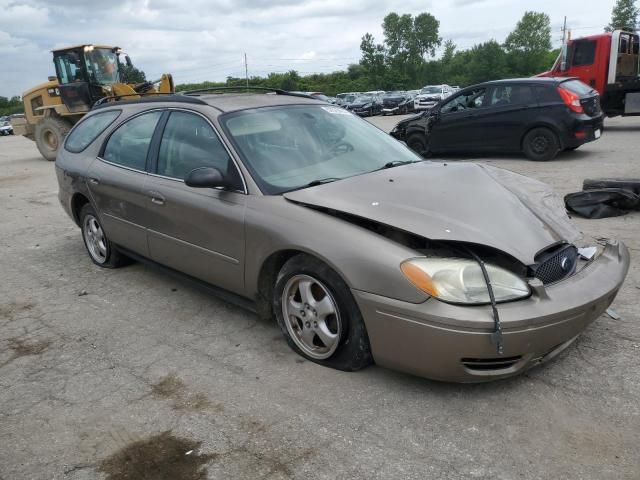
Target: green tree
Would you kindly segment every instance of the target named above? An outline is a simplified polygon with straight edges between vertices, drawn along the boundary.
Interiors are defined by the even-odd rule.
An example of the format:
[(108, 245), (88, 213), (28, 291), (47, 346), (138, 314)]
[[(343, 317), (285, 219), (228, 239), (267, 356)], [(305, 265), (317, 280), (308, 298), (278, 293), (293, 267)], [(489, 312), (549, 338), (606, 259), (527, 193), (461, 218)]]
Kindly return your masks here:
[(613, 8), (611, 20), (610, 24), (605, 27), (605, 30), (610, 32), (614, 30), (619, 29), (630, 31), (636, 31), (638, 28), (638, 17), (640, 10), (637, 6), (635, 0), (617, 0)]
[(373, 35), (366, 33), (362, 38), (360, 48), (362, 55), (360, 63), (364, 71), (369, 77), (374, 84), (381, 81), (385, 72), (385, 61), (386, 51), (384, 46), (380, 44), (376, 44)]
[(442, 40), (439, 36), (439, 21), (429, 13), (423, 13), (414, 17), (410, 14), (399, 15), (393, 12), (384, 17), (382, 26), (385, 40), (384, 44), (386, 48), (386, 63), (388, 68), (392, 70), (394, 76), (406, 77), (408, 81), (415, 82), (427, 56), (434, 57), (436, 47), (440, 45)]
[(538, 12), (526, 11), (522, 18), (517, 24), (515, 29), (508, 35), (505, 41), (504, 47), (510, 58), (509, 62), (512, 70), (516, 75), (527, 76), (541, 72), (545, 67), (546, 56), (551, 47), (551, 34), (550, 19), (547, 14)]
[(126, 83), (134, 84), (146, 82), (146, 77), (145, 73), (141, 70), (137, 69), (135, 66), (131, 65), (131, 66), (125, 64), (121, 66), (122, 77)]

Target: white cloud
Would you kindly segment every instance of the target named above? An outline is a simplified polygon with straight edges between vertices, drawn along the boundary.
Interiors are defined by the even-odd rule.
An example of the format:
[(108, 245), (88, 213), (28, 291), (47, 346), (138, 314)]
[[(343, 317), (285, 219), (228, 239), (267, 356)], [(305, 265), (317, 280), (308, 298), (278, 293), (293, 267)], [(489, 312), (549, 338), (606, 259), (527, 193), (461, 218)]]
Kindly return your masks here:
[(243, 53), (247, 52), (250, 75), (295, 69), (302, 73), (338, 70), (358, 61), (360, 38), (368, 31), (382, 42), (381, 22), (384, 16), (391, 11), (416, 14), (428, 11), (441, 21), (441, 36), (454, 40), (460, 49), (493, 38), (501, 42), (526, 10), (543, 11), (551, 15), (555, 41), (561, 37), (558, 28), (566, 12), (570, 12), (569, 25), (579, 28), (574, 34), (581, 35), (601, 31), (609, 17), (613, 0), (468, 0), (444, 1), (422, 0), (222, 0), (190, 0), (186, 3), (173, 0), (117, 0), (89, 3), (82, 0), (0, 0), (0, 95), (7, 96), (19, 94), (54, 73), (50, 49), (80, 43), (100, 43), (118, 45), (128, 52), (136, 65), (154, 79), (164, 72), (171, 72), (178, 83), (208, 80), (224, 80), (227, 75), (244, 76)]

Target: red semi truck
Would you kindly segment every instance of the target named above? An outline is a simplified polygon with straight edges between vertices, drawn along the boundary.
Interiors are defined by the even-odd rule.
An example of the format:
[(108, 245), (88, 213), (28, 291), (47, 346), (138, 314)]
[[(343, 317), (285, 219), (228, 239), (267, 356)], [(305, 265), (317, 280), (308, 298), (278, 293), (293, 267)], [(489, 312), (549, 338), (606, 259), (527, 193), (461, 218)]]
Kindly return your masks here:
[(640, 38), (638, 34), (617, 30), (612, 32), (569, 40), (563, 47), (559, 56), (551, 70), (543, 73), (538, 76), (557, 77), (576, 77), (600, 92), (602, 109), (608, 116), (629, 115), (640, 115), (640, 86), (639, 57)]

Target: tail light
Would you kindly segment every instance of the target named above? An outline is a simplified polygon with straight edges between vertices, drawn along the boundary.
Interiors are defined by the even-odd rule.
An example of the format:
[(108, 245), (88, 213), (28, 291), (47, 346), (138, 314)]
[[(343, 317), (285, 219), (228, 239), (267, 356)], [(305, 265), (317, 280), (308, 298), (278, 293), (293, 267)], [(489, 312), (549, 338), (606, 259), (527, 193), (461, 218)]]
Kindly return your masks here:
[(557, 89), (563, 101), (567, 106), (570, 110), (576, 113), (584, 113), (584, 110), (580, 102), (580, 97), (575, 93), (562, 87), (558, 87)]

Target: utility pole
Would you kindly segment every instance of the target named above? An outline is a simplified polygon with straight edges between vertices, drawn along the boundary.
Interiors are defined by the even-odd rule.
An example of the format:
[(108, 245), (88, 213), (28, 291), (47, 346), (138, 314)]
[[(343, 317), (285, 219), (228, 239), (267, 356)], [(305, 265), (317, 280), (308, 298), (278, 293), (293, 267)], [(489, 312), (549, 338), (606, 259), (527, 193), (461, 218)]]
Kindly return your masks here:
[(567, 18), (565, 15), (564, 19), (564, 23), (562, 29), (563, 35), (562, 44), (564, 45), (566, 41), (566, 28)]
[(245, 72), (246, 86), (248, 90), (249, 85), (248, 74), (247, 55), (245, 51), (244, 56)]

